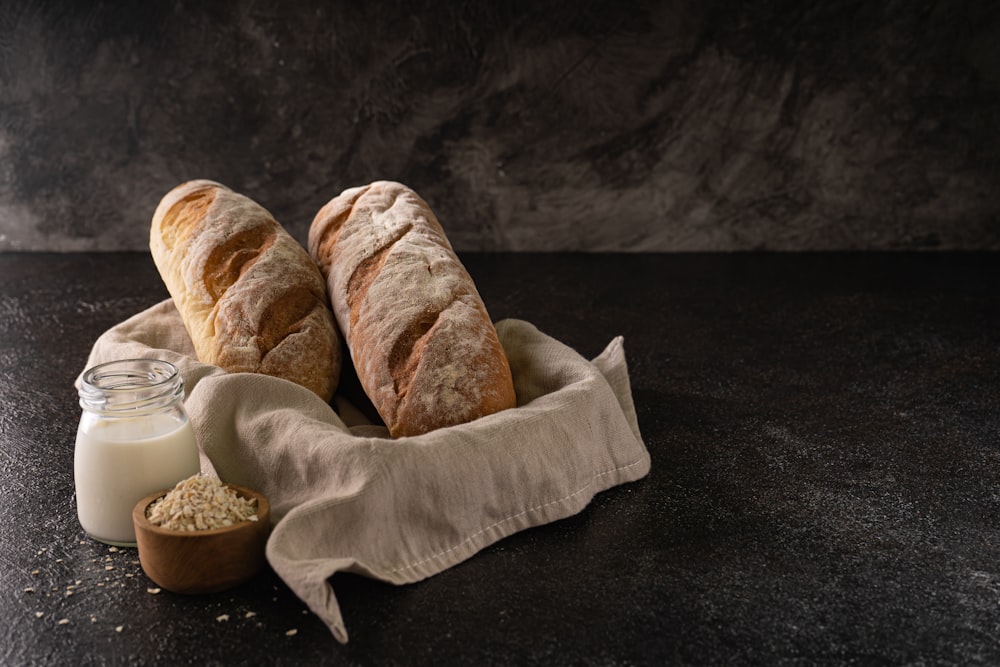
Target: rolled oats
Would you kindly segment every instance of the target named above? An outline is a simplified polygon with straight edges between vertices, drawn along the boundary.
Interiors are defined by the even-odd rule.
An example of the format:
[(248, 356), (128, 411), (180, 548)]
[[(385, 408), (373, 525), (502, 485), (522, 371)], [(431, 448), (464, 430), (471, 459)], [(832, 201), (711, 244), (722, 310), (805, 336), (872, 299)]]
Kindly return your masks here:
[(206, 530), (230, 526), (241, 521), (257, 521), (256, 499), (241, 498), (232, 488), (225, 486), (218, 478), (198, 474), (181, 481), (163, 497), (151, 504), (147, 511), (147, 518), (154, 524), (167, 529), (185, 531)]

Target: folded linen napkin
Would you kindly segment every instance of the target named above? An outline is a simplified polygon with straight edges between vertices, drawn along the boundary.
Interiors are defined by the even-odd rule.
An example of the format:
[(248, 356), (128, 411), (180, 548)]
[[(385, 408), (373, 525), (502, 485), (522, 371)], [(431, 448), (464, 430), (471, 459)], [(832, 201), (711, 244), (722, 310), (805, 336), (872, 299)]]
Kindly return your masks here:
[(120, 358), (160, 358), (178, 366), (188, 392), (185, 403), (198, 437), (205, 472), (217, 474), (224, 481), (253, 487), (269, 496), (274, 526), (267, 545), (267, 559), (277, 574), (326, 623), (338, 641), (347, 642), (348, 634), (329, 578), (336, 572), (352, 572), (396, 584), (415, 582), (445, 570), (512, 533), (573, 515), (583, 509), (597, 492), (647, 475), (651, 458), (642, 441), (631, 396), (622, 338), (617, 337), (591, 362), (523, 320), (509, 319), (496, 324), (511, 367), (519, 406), (466, 424), (413, 437), (390, 439), (386, 428), (357, 422), (362, 413), (337, 396), (333, 408), (311, 392), (288, 381), (257, 374), (232, 373), (198, 362), (178, 312), (169, 298), (106, 331), (95, 343), (86, 367)]

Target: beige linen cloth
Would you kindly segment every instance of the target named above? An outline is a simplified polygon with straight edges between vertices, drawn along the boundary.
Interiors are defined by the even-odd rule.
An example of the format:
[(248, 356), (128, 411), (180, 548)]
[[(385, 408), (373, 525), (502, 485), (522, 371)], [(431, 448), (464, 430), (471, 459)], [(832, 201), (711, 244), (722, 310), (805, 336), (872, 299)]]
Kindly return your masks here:
[(107, 330), (95, 343), (86, 367), (117, 359), (158, 358), (177, 364), (186, 384), (186, 405), (202, 448), (203, 472), (215, 473), (224, 481), (253, 487), (269, 496), (274, 524), (267, 546), (267, 559), (274, 570), (343, 643), (349, 638), (329, 577), (337, 572), (350, 572), (397, 584), (416, 582), (445, 570), (509, 534), (576, 514), (601, 490), (646, 476), (651, 461), (640, 435), (630, 389), (621, 336), (591, 362), (523, 320), (501, 320), (496, 326), (512, 370), (519, 407), (466, 424), (413, 437), (390, 440), (384, 427), (358, 423), (359, 412), (337, 396), (332, 407), (304, 388), (287, 381), (256, 374), (230, 373), (199, 362), (173, 302), (168, 299)]

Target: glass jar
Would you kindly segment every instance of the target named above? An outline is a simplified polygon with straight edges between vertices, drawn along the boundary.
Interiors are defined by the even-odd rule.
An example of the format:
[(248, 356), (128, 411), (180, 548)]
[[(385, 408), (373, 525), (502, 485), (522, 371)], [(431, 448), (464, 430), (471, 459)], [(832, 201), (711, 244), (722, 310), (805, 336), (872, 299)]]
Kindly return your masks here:
[(184, 383), (176, 367), (165, 361), (150, 359), (131, 359), (105, 363), (86, 370), (81, 379), (79, 393), (82, 412), (75, 445), (74, 470), (78, 517), (83, 528), (91, 537), (106, 543), (121, 546), (134, 546), (136, 540), (131, 515), (135, 504), (146, 495), (171, 488), (179, 481), (200, 472), (200, 457), (195, 435), (183, 403)]

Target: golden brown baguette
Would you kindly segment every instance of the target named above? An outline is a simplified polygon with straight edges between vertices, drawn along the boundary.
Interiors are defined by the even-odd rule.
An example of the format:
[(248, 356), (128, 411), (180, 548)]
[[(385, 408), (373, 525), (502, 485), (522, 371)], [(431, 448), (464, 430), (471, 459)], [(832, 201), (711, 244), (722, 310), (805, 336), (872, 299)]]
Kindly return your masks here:
[(162, 198), (152, 218), (150, 252), (193, 342), (200, 361), (221, 367), (230, 372), (255, 372), (286, 379), (308, 388), (328, 402), (338, 385), (342, 356), (341, 343), (329, 305), (323, 278), (306, 250), (260, 205), (218, 183), (206, 180), (193, 180), (177, 186)]
[(442, 427), (464, 423), (515, 406), (516, 401), (508, 362), (494, 327), (471, 277), (460, 263), (430, 207), (411, 189), (398, 183), (381, 181), (346, 190), (326, 204), (316, 215), (309, 231), (308, 248), (326, 279), (334, 313), (349, 349), (360, 382), (394, 437), (416, 435)]

